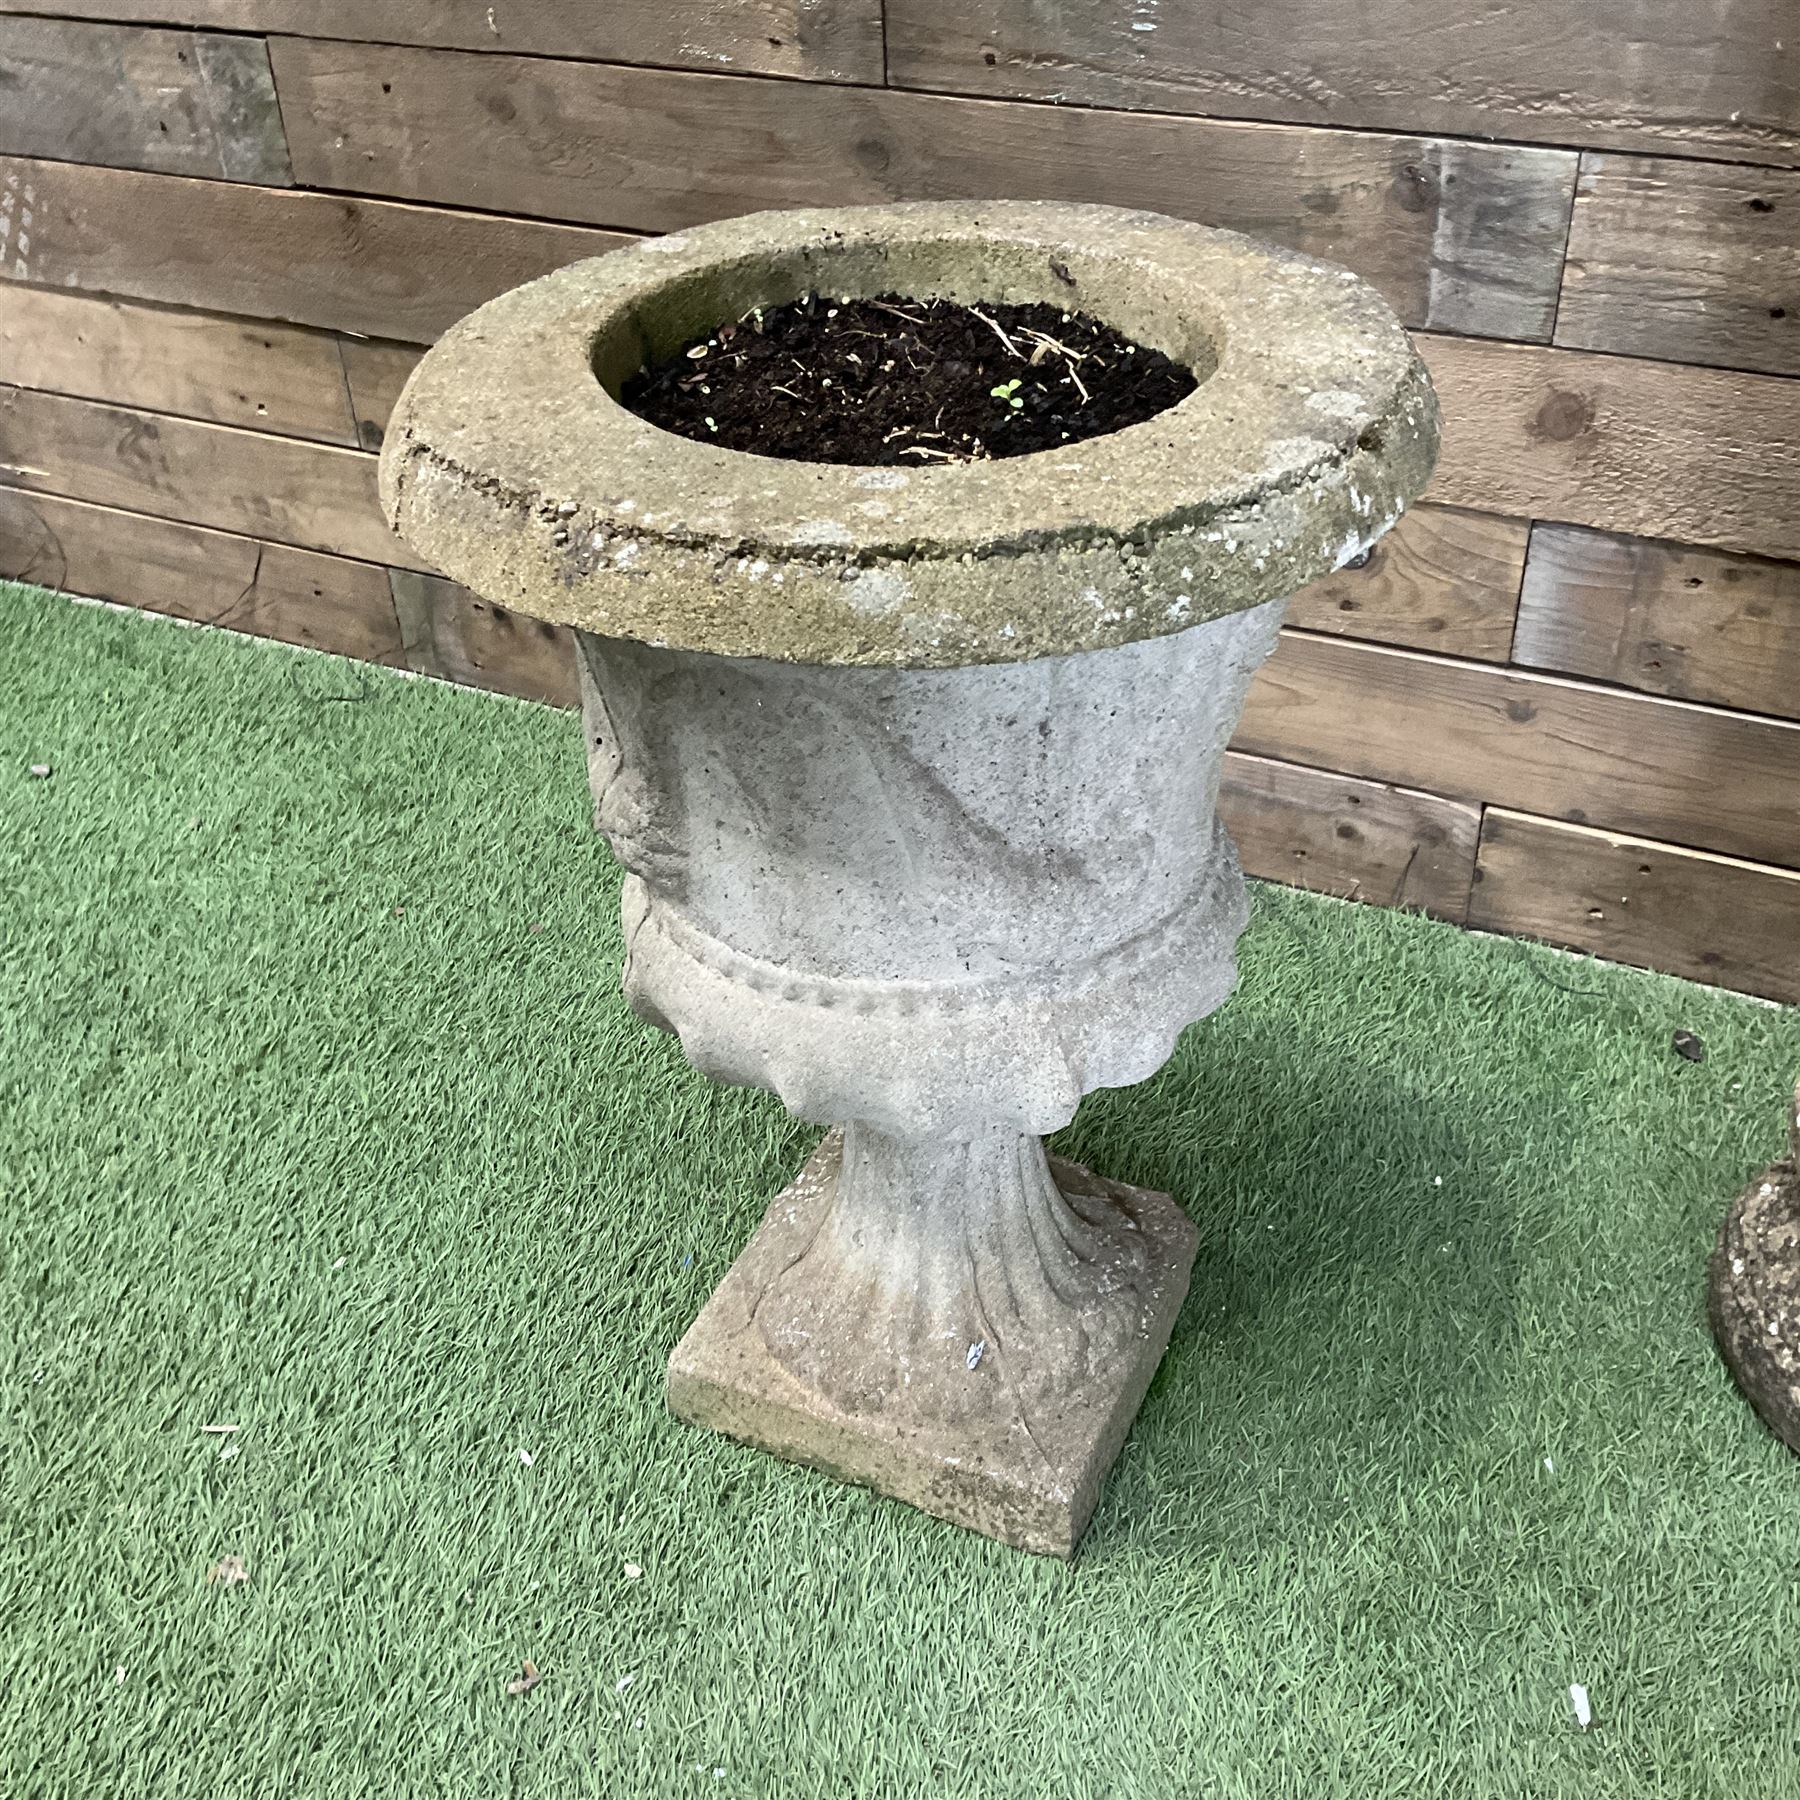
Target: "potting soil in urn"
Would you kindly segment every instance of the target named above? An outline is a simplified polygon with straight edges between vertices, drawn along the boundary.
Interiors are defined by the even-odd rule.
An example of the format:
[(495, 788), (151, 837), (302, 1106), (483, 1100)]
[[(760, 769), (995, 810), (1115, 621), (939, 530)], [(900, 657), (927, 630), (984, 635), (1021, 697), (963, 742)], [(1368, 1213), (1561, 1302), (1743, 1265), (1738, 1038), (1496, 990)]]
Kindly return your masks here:
[(494, 603), (575, 629), (596, 820), (624, 866), (625, 994), (711, 1077), (772, 1088), (796, 1114), (832, 1127), (672, 1354), (667, 1396), (679, 1415), (1034, 1551), (1071, 1554), (1162, 1354), (1186, 1289), (1197, 1233), (1174, 1201), (1046, 1156), (1040, 1138), (1070, 1121), (1084, 1092), (1144, 1080), (1231, 988), (1245, 889), (1215, 805), (1224, 748), (1293, 590), (1364, 553), (1426, 484), (1438, 415), (1426, 374), (1385, 303), (1350, 273), (1233, 235), (1139, 212), (1038, 204), (925, 204), (760, 215), (643, 243), (505, 294), (451, 331), (418, 367), (396, 412), (381, 464), (387, 516), (414, 549)]

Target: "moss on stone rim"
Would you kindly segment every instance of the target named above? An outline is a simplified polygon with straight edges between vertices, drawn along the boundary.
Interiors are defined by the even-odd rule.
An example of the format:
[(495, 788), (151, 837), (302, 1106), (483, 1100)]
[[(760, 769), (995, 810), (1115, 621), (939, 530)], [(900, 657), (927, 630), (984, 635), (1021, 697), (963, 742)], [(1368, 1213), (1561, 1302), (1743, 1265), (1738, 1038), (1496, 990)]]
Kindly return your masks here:
[[(591, 260), (504, 295), (455, 327), (415, 371), (395, 415), (381, 467), (388, 519), (419, 552), (489, 599), (554, 623), (715, 653), (832, 664), (944, 666), (1068, 653), (1165, 633), (1286, 594), (1366, 549), (1422, 490), (1436, 456), (1437, 410), (1422, 364), (1384, 301), (1350, 273), (1228, 233), (1140, 212), (1039, 203), (931, 203), (752, 215)], [(1218, 363), (1188, 400), (1129, 430), (1002, 463), (904, 471), (772, 460), (677, 438), (630, 414), (602, 385), (688, 329), (812, 286), (848, 293), (875, 286), (973, 299), (1045, 298), (1082, 306), (1163, 349)]]

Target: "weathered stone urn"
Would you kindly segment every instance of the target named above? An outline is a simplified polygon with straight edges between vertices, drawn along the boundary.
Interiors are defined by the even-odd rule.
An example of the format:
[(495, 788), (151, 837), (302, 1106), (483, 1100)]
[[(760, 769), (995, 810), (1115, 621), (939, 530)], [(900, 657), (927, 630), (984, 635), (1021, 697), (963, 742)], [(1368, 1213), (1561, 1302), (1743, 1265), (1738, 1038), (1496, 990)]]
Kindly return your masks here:
[(1790, 1154), (1756, 1176), (1728, 1210), (1708, 1269), (1709, 1316), (1721, 1353), (1737, 1384), (1770, 1430), (1791, 1450), (1800, 1455), (1800, 1090), (1797, 1086), (1789, 1116)]
[[(1425, 371), (1385, 303), (1350, 273), (1229, 234), (1149, 214), (1054, 204), (921, 204), (759, 215), (643, 243), (509, 292), (454, 328), (414, 373), (386, 441), (381, 486), (390, 522), (417, 550), (492, 602), (575, 629), (596, 820), (624, 866), (625, 994), (711, 1077), (772, 1088), (795, 1114), (833, 1127), (674, 1351), (667, 1394), (677, 1414), (1032, 1550), (1070, 1555), (1165, 1348), (1187, 1285), (1197, 1233), (1174, 1202), (1047, 1156), (1039, 1139), (1070, 1121), (1084, 1092), (1142, 1081), (1229, 991), (1246, 907), (1242, 875), (1214, 809), (1224, 748), (1293, 590), (1364, 552), (1426, 484), (1438, 420)], [(663, 433), (617, 402), (624, 381), (715, 325), (810, 292), (1049, 303), (1090, 314), (1192, 368), (1201, 385), (1176, 407), (1124, 431), (1013, 460), (902, 470), (762, 458)]]

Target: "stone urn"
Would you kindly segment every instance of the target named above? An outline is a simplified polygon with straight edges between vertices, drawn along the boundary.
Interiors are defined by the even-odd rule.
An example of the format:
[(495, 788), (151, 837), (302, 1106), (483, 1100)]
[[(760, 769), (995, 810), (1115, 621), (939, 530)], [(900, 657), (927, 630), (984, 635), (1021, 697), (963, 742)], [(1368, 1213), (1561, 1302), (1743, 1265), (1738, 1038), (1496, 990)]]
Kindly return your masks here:
[(1709, 1267), (1708, 1293), (1710, 1321), (1721, 1353), (1737, 1384), (1765, 1424), (1790, 1450), (1800, 1454), (1800, 1090), (1797, 1086), (1789, 1116), (1790, 1154), (1756, 1176), (1728, 1210)]
[[(1041, 1137), (1069, 1123), (1084, 1092), (1142, 1082), (1232, 987), (1245, 884), (1215, 807), (1224, 749), (1292, 591), (1363, 554), (1423, 488), (1435, 458), (1438, 412), (1424, 368), (1386, 304), (1355, 275), (1239, 236), (1147, 213), (1051, 204), (928, 204), (762, 214), (645, 242), (508, 292), (450, 331), (412, 375), (387, 438), (380, 475), (387, 518), (415, 550), (492, 602), (574, 630), (596, 820), (624, 868), (625, 995), (709, 1077), (772, 1089), (793, 1113), (831, 1128), (672, 1353), (666, 1394), (679, 1416), (1033, 1551), (1071, 1555), (1170, 1337), (1189, 1279), (1197, 1232), (1173, 1200), (1046, 1155)], [(1010, 460), (903, 469), (765, 458), (659, 431), (617, 400), (625, 381), (718, 325), (814, 292), (1077, 309), (1191, 368), (1200, 385), (1175, 407), (1113, 434)]]

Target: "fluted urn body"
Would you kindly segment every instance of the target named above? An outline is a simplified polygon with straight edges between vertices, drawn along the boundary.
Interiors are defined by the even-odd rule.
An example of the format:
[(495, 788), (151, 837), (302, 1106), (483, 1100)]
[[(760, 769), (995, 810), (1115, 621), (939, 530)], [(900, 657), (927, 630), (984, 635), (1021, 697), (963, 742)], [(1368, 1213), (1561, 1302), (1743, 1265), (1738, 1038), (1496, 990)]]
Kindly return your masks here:
[[(1142, 1081), (1229, 991), (1245, 907), (1242, 875), (1214, 810), (1224, 748), (1292, 590), (1366, 550), (1424, 485), (1436, 448), (1436, 410), (1422, 368), (1384, 303), (1352, 275), (1235, 236), (1158, 217), (1089, 207), (935, 204), (757, 216), (656, 241), (563, 271), (483, 307), (427, 356), (402, 399), (383, 459), (383, 495), (396, 530), (493, 602), (575, 628), (596, 820), (625, 867), (626, 996), (709, 1076), (772, 1088), (797, 1115), (834, 1127), (672, 1355), (668, 1395), (679, 1414), (1035, 1550), (1072, 1552), (1168, 1340), (1195, 1255), (1195, 1231), (1173, 1201), (1046, 1157), (1041, 1144), (1094, 1088)], [(700, 330), (814, 290), (1077, 307), (1192, 368), (1197, 390), (1142, 425), (1013, 461), (913, 470), (774, 460), (660, 432), (617, 401), (623, 381)]]

